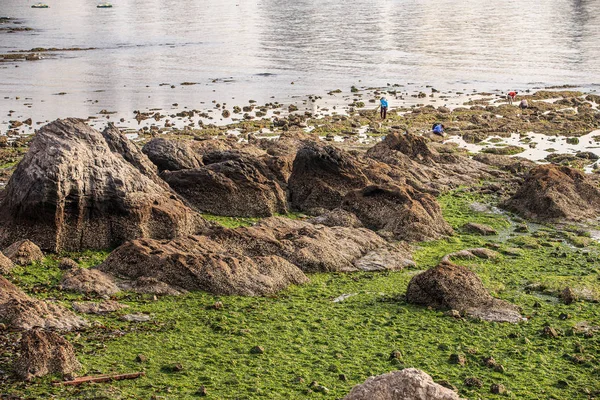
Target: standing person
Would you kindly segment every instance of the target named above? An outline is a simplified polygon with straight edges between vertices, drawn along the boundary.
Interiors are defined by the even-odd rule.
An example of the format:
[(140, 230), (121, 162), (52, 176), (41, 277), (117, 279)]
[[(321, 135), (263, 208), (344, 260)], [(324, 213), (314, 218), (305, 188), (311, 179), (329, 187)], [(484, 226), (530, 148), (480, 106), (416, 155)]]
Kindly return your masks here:
[(380, 102), (381, 111), (380, 109), (380, 115), (382, 119), (386, 119), (388, 106), (388, 102), (386, 98), (385, 97), (381, 97)]
[(518, 93), (519, 92), (513, 91), (512, 91), (508, 93), (506, 98), (507, 98), (509, 104), (512, 105)]

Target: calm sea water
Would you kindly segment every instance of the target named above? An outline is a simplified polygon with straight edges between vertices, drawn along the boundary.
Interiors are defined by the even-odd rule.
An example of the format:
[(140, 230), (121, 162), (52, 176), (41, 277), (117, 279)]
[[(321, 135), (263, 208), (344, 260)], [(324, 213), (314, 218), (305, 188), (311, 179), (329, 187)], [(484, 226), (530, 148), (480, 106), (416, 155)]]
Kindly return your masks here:
[[(523, 89), (538, 86), (572, 84), (594, 89), (600, 84), (600, 0), (514, 0), (492, 1), (470, 0), (155, 0), (113, 0), (113, 9), (97, 9), (95, 0), (48, 0), (49, 9), (31, 9), (31, 0), (0, 0), (0, 16), (17, 18), (33, 32), (0, 33), (0, 52), (45, 47), (92, 47), (96, 50), (60, 53), (56, 58), (13, 64), (0, 64), (0, 115), (4, 117), (10, 109), (41, 118), (75, 115), (86, 116), (105, 108), (119, 111), (168, 106), (175, 102), (198, 108), (212, 100), (241, 104), (251, 99), (266, 103), (273, 96), (281, 101), (296, 95), (319, 94), (338, 88), (348, 90), (351, 85), (377, 86), (391, 83), (435, 86), (442, 89), (494, 90)], [(181, 86), (181, 82), (198, 82), (192, 86)]]

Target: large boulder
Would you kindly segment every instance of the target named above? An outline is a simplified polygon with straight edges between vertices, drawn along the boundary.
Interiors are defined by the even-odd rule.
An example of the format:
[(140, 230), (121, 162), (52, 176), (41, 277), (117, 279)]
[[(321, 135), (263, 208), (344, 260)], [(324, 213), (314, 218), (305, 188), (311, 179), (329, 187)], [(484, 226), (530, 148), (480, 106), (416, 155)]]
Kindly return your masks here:
[(344, 196), (350, 191), (363, 188), (371, 183), (357, 159), (348, 153), (332, 146), (321, 146), (315, 143), (309, 143), (298, 151), (293, 164), (293, 169), (288, 183), (291, 205), (300, 210), (306, 210), (319, 207), (330, 209), (339, 207)]
[[(269, 168), (261, 158), (250, 156), (242, 156), (229, 159), (215, 159), (208, 165), (202, 167), (171, 172), (167, 171), (162, 174), (163, 179), (195, 208), (200, 211), (218, 215), (246, 217), (264, 217), (287, 212), (286, 201), (286, 194), (277, 181), (273, 178)], [(221, 153), (213, 156), (225, 156)]]
[(150, 160), (157, 166), (160, 171), (177, 171), (183, 169), (188, 169), (197, 168), (203, 165), (202, 156), (194, 150), (190, 141), (182, 140), (171, 140), (163, 138), (155, 138), (148, 142), (142, 149), (143, 153), (147, 155)]
[(406, 181), (420, 190), (436, 193), (445, 191), (463, 185), (475, 184), (484, 179), (489, 179), (503, 173), (491, 169), (486, 165), (459, 154), (450, 152), (438, 152), (426, 138), (412, 134), (397, 131), (393, 131), (386, 136), (384, 140), (367, 150), (366, 157), (387, 164), (400, 170), (405, 177)]
[(18, 265), (24, 266), (29, 265), (35, 262), (39, 262), (43, 260), (44, 255), (40, 248), (34, 243), (29, 240), (24, 239), (14, 243), (2, 251), (12, 262)]
[(385, 374), (369, 378), (363, 383), (354, 387), (348, 395), (342, 400), (460, 400), (458, 394), (451, 390), (435, 383), (431, 377), (426, 373), (420, 370), (413, 368), (409, 368), (399, 371), (395, 371)]
[(359, 218), (366, 227), (378, 231), (390, 232), (397, 240), (416, 241), (433, 240), (453, 233), (451, 226), (444, 220), (440, 206), (432, 195), (420, 192), (408, 185), (386, 184), (388, 185), (372, 185), (360, 190), (352, 191), (345, 196), (342, 206), (345, 210), (352, 212)]
[(579, 221), (600, 217), (600, 190), (595, 182), (581, 171), (568, 167), (548, 164), (538, 166), (530, 170), (524, 182), (514, 195), (504, 203), (504, 207), (518, 213), (527, 218), (542, 221), (566, 220)]
[(28, 296), (5, 278), (0, 275), (0, 321), (7, 323), (10, 328), (28, 330), (36, 327), (48, 329), (69, 330), (80, 328), (86, 326), (87, 322), (61, 306), (55, 303), (34, 299)]
[(300, 269), (278, 256), (270, 256), (250, 258), (231, 248), (225, 247), (205, 236), (191, 236), (179, 238), (169, 242), (146, 239), (131, 241), (117, 248), (98, 268), (103, 271), (119, 276), (136, 279), (141, 278), (153, 278), (174, 287), (189, 290), (201, 290), (220, 295), (242, 295), (251, 296), (272, 294), (292, 284), (302, 284), (308, 280)]
[(373, 262), (360, 263), (361, 259), (369, 254), (371, 260), (376, 259), (375, 254), (380, 253), (380, 258), (390, 261), (376, 269), (400, 269), (410, 263), (410, 254), (406, 248), (391, 245), (372, 231), (364, 228), (330, 227), (315, 225), (308, 222), (279, 217), (271, 217), (251, 226), (234, 229), (216, 228), (210, 234), (213, 239), (227, 248), (236, 248), (251, 257), (275, 255), (282, 257), (306, 272), (354, 272), (364, 270), (373, 270)]
[(474, 272), (463, 266), (456, 265), (445, 260), (436, 267), (414, 276), (409, 283), (406, 295), (407, 301), (411, 303), (446, 310), (455, 310), (466, 313), (471, 316), (490, 321), (517, 323), (522, 319), (516, 306), (505, 301), (493, 298), (488, 292), (480, 279)]
[(53, 332), (44, 331), (35, 329), (23, 333), (21, 341), (19, 356), (15, 363), (15, 372), (20, 379), (27, 380), (52, 374), (69, 375), (80, 370), (82, 366), (77, 360), (73, 346), (61, 336)]
[(31, 239), (44, 250), (59, 251), (76, 251), (84, 249), (102, 249), (115, 247), (127, 240), (143, 237), (161, 238), (171, 238), (184, 234), (194, 233), (202, 223), (201, 219), (153, 176), (148, 176), (141, 172), (149, 167), (142, 154), (127, 147), (114, 130), (107, 130), (104, 136), (78, 119), (65, 119), (52, 122), (41, 129), (32, 141), (29, 151), (17, 167), (0, 199), (0, 246), (25, 238)]
[(116, 249), (98, 268), (103, 271), (127, 279), (149, 278), (168, 284), (176, 290), (202, 290), (217, 294), (234, 295), (263, 295), (275, 293), (291, 284), (300, 284), (308, 281), (303, 272), (341, 272), (391, 270), (401, 269), (412, 264), (409, 248), (391, 245), (370, 230), (340, 227), (327, 227), (280, 217), (270, 217), (253, 226), (234, 229), (215, 227), (204, 236), (191, 236), (170, 241), (140, 240), (129, 242)]

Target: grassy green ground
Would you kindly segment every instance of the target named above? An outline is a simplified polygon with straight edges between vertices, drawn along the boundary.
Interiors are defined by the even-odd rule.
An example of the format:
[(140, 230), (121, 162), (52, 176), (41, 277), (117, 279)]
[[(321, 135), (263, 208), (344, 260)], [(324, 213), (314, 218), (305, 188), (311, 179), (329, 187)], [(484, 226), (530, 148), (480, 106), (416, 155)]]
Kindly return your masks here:
[[(570, 305), (561, 304), (556, 296), (566, 285), (598, 295), (600, 288), (600, 266), (596, 245), (578, 248), (565, 238), (567, 235), (547, 227), (535, 227), (535, 232), (516, 237), (511, 233), (514, 223), (501, 213), (479, 213), (469, 210), (469, 202), (489, 200), (457, 191), (440, 199), (447, 219), (457, 230), (457, 235), (444, 240), (420, 244), (415, 253), (418, 268), (398, 272), (310, 275), (311, 282), (265, 298), (219, 297), (203, 293), (192, 293), (179, 297), (164, 297), (154, 302), (151, 297), (127, 293), (119, 298), (131, 308), (120, 313), (142, 312), (152, 315), (152, 322), (136, 324), (121, 322), (117, 316), (90, 317), (99, 327), (70, 336), (87, 374), (145, 371), (146, 377), (135, 380), (70, 388), (57, 388), (50, 385), (51, 377), (31, 383), (8, 383), (0, 391), (30, 398), (193, 399), (199, 386), (206, 386), (209, 399), (339, 399), (368, 377), (406, 367), (422, 368), (438, 381), (444, 380), (457, 387), (461, 395), (466, 398), (561, 399), (586, 399), (600, 395), (600, 331), (586, 336), (574, 327), (582, 322), (600, 326), (600, 306), (593, 301), (579, 301)], [(470, 247), (495, 246), (504, 255), (497, 261), (477, 260), (464, 263), (479, 275), (493, 294), (521, 306), (529, 321), (514, 325), (451, 318), (440, 312), (407, 304), (403, 298), (408, 282), (417, 271), (435, 266), (445, 253)], [(60, 275), (55, 258), (48, 258), (44, 264), (15, 270), (12, 280), (38, 296), (60, 298), (70, 307), (70, 300), (83, 296), (60, 292), (55, 288)], [(486, 223), (501, 231), (498, 237), (486, 238), (461, 232), (460, 227), (467, 221)], [(97, 264), (106, 254), (90, 253), (76, 256), (86, 265)], [(492, 356), (505, 368), (503, 373), (484, 366), (481, 358)], [(509, 392), (503, 396), (489, 394), (492, 383), (503, 383)], [(467, 361), (465, 367), (449, 363), (450, 354), (463, 354)], [(464, 379), (477, 376), (484, 384), (481, 388), (465, 386)], [(556, 329), (560, 337), (550, 339), (541, 333), (546, 324)], [(309, 390), (312, 380), (329, 389), (325, 393)], [(331, 300), (343, 294), (354, 294), (345, 301), (336, 303)], [(263, 346), (264, 354), (251, 354), (253, 346)], [(403, 355), (398, 359), (389, 359), (395, 349)], [(0, 362), (0, 369), (10, 371), (10, 365)], [(146, 362), (135, 361), (138, 354), (146, 356)], [(223, 303), (222, 310), (212, 307), (218, 301)], [(183, 367), (177, 372), (171, 367), (178, 363)]]

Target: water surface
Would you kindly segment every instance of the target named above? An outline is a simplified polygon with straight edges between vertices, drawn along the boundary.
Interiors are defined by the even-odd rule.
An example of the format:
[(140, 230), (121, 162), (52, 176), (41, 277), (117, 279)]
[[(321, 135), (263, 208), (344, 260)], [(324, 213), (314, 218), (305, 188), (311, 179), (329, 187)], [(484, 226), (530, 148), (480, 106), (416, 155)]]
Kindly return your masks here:
[[(113, 9), (97, 9), (95, 1), (48, 0), (49, 9), (31, 9), (32, 0), (0, 0), (0, 16), (14, 17), (34, 31), (0, 34), (0, 53), (39, 47), (49, 48), (92, 47), (96, 50), (60, 53), (39, 61), (0, 64), (0, 114), (16, 109), (17, 114), (43, 120), (68, 115), (86, 117), (104, 109), (119, 111), (169, 106), (175, 102), (195, 109), (213, 101), (243, 104), (251, 99), (266, 103), (273, 96), (279, 100), (341, 88), (347, 91), (351, 85), (378, 86), (394, 83), (416, 87), (428, 85), (450, 90), (505, 90), (571, 84), (595, 90), (600, 81), (600, 0), (483, 1), (479, 0), (358, 0), (350, 1), (328, 0), (113, 0)], [(199, 83), (191, 86), (180, 86), (184, 82)]]

